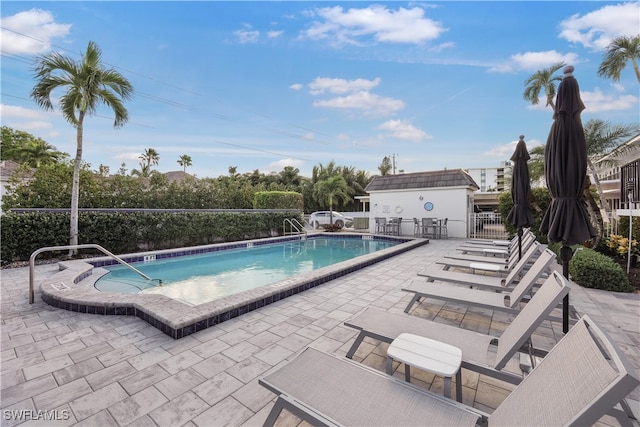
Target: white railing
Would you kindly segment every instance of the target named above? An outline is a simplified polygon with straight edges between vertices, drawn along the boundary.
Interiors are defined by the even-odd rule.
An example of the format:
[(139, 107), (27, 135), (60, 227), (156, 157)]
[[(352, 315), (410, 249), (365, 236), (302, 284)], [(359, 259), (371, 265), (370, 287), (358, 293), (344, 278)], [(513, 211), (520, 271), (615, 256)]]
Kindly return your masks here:
[(482, 212), (480, 213), (472, 213), (469, 215), (468, 230), (467, 234), (469, 238), (503, 239), (508, 238), (508, 234), (503, 224), (502, 217), (499, 213), (487, 212)]

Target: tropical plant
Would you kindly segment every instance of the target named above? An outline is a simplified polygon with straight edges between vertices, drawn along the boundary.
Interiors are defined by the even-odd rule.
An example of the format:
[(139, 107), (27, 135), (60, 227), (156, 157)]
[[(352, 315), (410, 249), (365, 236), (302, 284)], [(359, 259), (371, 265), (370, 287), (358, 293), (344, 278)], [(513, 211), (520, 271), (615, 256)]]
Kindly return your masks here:
[(382, 160), (380, 166), (379, 164), (378, 169), (381, 175), (388, 175), (391, 170), (392, 170), (392, 166), (391, 159), (387, 156), (385, 156)]
[(640, 60), (640, 34), (632, 37), (622, 36), (615, 38), (608, 46), (603, 56), (603, 60), (599, 67), (598, 72), (599, 76), (612, 79), (614, 81), (620, 80), (622, 70), (626, 67), (627, 63), (631, 61), (638, 82), (640, 83), (640, 70), (638, 66), (638, 60)]
[(49, 144), (44, 140), (26, 132), (12, 129), (6, 126), (2, 126), (0, 145), (0, 152), (2, 160), (10, 160), (33, 167), (38, 167), (43, 164), (63, 161), (69, 154), (58, 151), (55, 146)]
[(554, 99), (556, 95), (556, 82), (562, 81), (562, 76), (553, 76), (556, 72), (565, 66), (565, 62), (559, 62), (547, 68), (539, 70), (530, 76), (525, 82), (525, 90), (523, 94), (523, 99), (530, 102), (534, 105), (538, 105), (541, 92), (544, 91), (546, 95), (546, 102), (545, 106), (551, 106), (554, 111), (555, 109)]
[(70, 219), (70, 245), (78, 245), (78, 208), (83, 145), (83, 127), (85, 116), (95, 114), (99, 105), (104, 104), (112, 110), (115, 116), (114, 121), (114, 128), (122, 127), (128, 120), (128, 113), (123, 102), (133, 96), (133, 88), (129, 81), (117, 71), (105, 68), (101, 60), (101, 49), (91, 40), (79, 63), (57, 52), (39, 56), (36, 60), (34, 69), (37, 82), (30, 95), (41, 108), (52, 111), (54, 107), (51, 97), (55, 89), (63, 89), (67, 91), (60, 97), (60, 108), (64, 117), (76, 130), (76, 150), (72, 185)]
[(151, 166), (156, 166), (159, 164), (160, 156), (158, 152), (153, 148), (147, 148), (138, 158), (141, 160), (142, 164), (146, 165), (147, 169), (150, 169)]
[(315, 184), (313, 189), (314, 197), (320, 204), (322, 206), (326, 206), (328, 203), (330, 214), (330, 223), (333, 224), (333, 208), (334, 202), (341, 203), (346, 203), (350, 201), (351, 197), (349, 194), (349, 188), (343, 176), (341, 175), (334, 175), (324, 180), (319, 181)]
[(186, 172), (186, 168), (192, 166), (192, 157), (186, 154), (182, 154), (177, 161), (178, 164), (182, 167), (183, 167), (183, 172)]
[[(588, 160), (587, 165), (588, 171), (588, 175), (593, 178), (595, 188), (598, 194), (600, 202), (600, 208), (606, 212), (607, 217), (611, 217), (611, 209), (605, 198), (603, 190), (598, 176), (596, 172), (595, 164), (612, 167), (618, 166), (618, 160), (622, 153), (626, 152), (625, 148), (622, 144), (632, 136), (636, 134), (640, 131), (640, 126), (636, 124), (612, 124), (606, 121), (599, 119), (590, 119), (584, 126), (585, 141), (586, 143)], [(596, 247), (599, 242), (599, 238), (596, 242)]]

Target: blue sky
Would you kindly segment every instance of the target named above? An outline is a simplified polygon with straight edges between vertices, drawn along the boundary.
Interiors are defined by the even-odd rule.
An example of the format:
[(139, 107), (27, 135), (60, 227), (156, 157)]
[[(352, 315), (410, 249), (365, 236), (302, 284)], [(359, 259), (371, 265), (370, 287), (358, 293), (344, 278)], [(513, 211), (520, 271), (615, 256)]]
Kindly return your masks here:
[(124, 161), (128, 170), (138, 168), (139, 156), (148, 147), (160, 152), (159, 171), (181, 170), (176, 160), (183, 154), (191, 155), (194, 164), (186, 171), (200, 177), (226, 175), (230, 166), (236, 166), (239, 173), (279, 171), (290, 164), (309, 177), (313, 165), (334, 162), (375, 173), (383, 157), (395, 155), (397, 169), (409, 172), (444, 169), (496, 167), (511, 156), (519, 135), (524, 134), (529, 148), (546, 142), (553, 111), (542, 103), (535, 107), (523, 100), (524, 81), (534, 72), (561, 60), (574, 66), (585, 108), (581, 119), (599, 118), (615, 123), (638, 123), (640, 92), (630, 63), (618, 83), (598, 77), (597, 72), (605, 46), (616, 36), (640, 33), (640, 3), (587, 1), (489, 2), (366, 2), (292, 1), (100, 2), (2, 1), (1, 28), (2, 71), (1, 124), (26, 131), (73, 155), (75, 151), (75, 130), (56, 112), (44, 112), (28, 97), (35, 82), (32, 69), (36, 55), (58, 51), (77, 60), (92, 40), (102, 49), (104, 63), (122, 73), (134, 85), (135, 97), (126, 104), (131, 119), (123, 128), (113, 129), (113, 115), (107, 108), (85, 121), (83, 158), (96, 170), (101, 163), (115, 173)]

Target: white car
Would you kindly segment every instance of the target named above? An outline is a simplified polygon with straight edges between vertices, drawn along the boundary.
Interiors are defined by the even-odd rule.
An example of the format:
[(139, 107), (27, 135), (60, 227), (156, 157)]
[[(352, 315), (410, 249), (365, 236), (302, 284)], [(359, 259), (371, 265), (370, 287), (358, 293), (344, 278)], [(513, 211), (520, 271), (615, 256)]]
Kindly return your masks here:
[[(313, 213), (312, 213), (309, 220), (309, 224), (315, 229), (319, 228), (322, 225), (327, 225), (331, 223), (331, 218), (330, 211), (318, 211)], [(353, 227), (353, 218), (345, 216), (338, 212), (333, 211), (333, 224), (340, 227)]]

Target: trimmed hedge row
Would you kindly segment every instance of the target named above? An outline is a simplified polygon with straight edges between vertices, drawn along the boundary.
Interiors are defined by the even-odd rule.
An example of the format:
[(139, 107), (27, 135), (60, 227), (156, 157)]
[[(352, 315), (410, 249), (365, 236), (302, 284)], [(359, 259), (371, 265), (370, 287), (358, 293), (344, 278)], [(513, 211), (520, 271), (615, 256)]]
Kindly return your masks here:
[[(79, 212), (79, 244), (95, 243), (116, 254), (121, 254), (147, 250), (165, 249), (265, 237), (282, 234), (282, 225), (285, 218), (295, 218), (302, 223), (302, 215), (300, 211), (291, 211), (280, 210), (271, 212), (198, 212), (194, 211), (150, 212)], [(9, 213), (2, 216), (0, 255), (3, 263), (29, 259), (30, 255), (36, 250), (43, 247), (69, 245), (69, 213), (30, 212), (21, 214)], [(41, 257), (54, 256), (54, 253), (43, 253)]]

